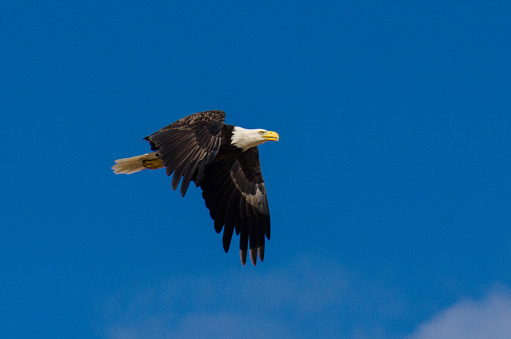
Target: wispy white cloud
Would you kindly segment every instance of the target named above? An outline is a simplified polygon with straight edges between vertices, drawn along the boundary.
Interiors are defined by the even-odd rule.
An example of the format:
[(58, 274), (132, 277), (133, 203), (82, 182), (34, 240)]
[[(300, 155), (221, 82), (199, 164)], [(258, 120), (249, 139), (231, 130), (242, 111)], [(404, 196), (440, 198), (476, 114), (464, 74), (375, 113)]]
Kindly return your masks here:
[[(368, 283), (334, 263), (318, 257), (304, 256), (295, 261), (294, 266), (273, 269), (264, 273), (253, 270), (235, 270), (228, 272), (171, 278), (150, 288), (134, 288), (120, 291), (107, 302), (105, 308), (106, 336), (113, 338), (189, 338), (204, 337), (213, 338), (236, 337), (267, 338), (307, 337), (311, 335), (326, 337), (374, 337), (375, 331), (382, 334), (383, 324), (378, 322), (406, 312), (402, 300), (385, 288), (383, 281)], [(357, 323), (357, 319), (364, 319), (363, 323)]]
[(171, 318), (164, 315), (156, 316), (152, 318), (140, 319), (133, 323), (124, 323), (109, 327), (106, 335), (110, 338), (184, 338), (241, 338), (245, 337), (258, 338), (289, 337), (292, 331), (267, 318), (258, 316), (250, 317), (225, 312), (213, 314), (209, 314), (205, 312), (184, 314), (178, 322), (174, 324)]
[(511, 291), (501, 286), (495, 288), (482, 300), (478, 301), (466, 299), (458, 302), (434, 317), (428, 322), (419, 326), (418, 329), (407, 339), (451, 338), (450, 339), (464, 338), (462, 339), (480, 338), (507, 339), (511, 338)]

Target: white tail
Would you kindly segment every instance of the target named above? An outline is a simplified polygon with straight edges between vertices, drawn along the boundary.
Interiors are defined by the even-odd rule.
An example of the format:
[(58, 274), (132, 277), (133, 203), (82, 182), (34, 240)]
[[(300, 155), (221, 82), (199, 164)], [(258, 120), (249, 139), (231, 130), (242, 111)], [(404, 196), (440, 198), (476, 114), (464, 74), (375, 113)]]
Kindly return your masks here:
[(115, 160), (116, 166), (115, 164), (112, 168), (115, 174), (130, 174), (138, 172), (143, 170), (147, 168), (154, 169), (163, 167), (161, 161), (156, 152), (149, 153), (133, 157)]

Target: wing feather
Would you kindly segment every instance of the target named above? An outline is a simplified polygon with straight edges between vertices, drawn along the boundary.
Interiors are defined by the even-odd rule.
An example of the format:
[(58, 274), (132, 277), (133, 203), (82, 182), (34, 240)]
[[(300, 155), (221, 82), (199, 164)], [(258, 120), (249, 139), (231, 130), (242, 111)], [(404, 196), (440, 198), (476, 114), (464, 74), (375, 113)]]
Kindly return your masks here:
[(223, 229), (223, 242), (224, 250), (228, 252), (234, 229), (240, 237), (240, 261), (245, 265), (248, 253), (254, 266), (259, 255), (260, 261), (264, 260), (265, 237), (269, 239), (270, 235), (270, 220), (266, 192), (260, 168), (258, 150), (254, 147), (244, 152), (229, 145), (221, 146), (217, 158), (206, 167), (204, 178), (199, 186), (203, 189), (203, 197), (214, 221), (215, 229), (219, 234)]
[(196, 186), (200, 185), (206, 167), (217, 155), (220, 145), (222, 129), (225, 118), (225, 113), (221, 111), (206, 111), (190, 115), (175, 122), (144, 138), (151, 143), (151, 148), (158, 151), (166, 170), (167, 175), (174, 173), (172, 180), (172, 188), (176, 190), (181, 180), (181, 187), (180, 194), (184, 196), (191, 180), (196, 176), (195, 180)]

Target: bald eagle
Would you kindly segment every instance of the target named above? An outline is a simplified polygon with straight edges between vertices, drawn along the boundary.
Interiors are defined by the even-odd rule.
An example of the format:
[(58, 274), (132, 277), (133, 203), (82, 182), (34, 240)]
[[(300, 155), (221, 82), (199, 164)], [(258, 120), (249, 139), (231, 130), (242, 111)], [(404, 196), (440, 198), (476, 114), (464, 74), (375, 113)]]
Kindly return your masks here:
[(248, 250), (252, 264), (256, 265), (258, 255), (262, 263), (264, 259), (265, 237), (270, 239), (270, 218), (265, 186), (261, 172), (257, 146), (268, 141), (279, 141), (279, 135), (275, 132), (262, 129), (246, 129), (236, 126), (225, 124), (225, 115), (223, 111), (216, 110), (192, 114), (177, 121), (144, 138), (150, 145), (153, 152), (133, 157), (115, 160), (115, 164), (112, 168), (115, 174), (131, 174), (146, 169), (157, 169), (165, 167), (167, 176), (172, 176), (172, 189), (176, 190), (181, 180), (180, 194), (184, 197), (191, 181), (195, 182), (196, 187), (201, 187), (206, 206), (209, 210), (217, 234), (223, 230), (223, 249), (228, 253), (234, 229), (240, 237), (240, 257), (242, 265), (245, 266)]

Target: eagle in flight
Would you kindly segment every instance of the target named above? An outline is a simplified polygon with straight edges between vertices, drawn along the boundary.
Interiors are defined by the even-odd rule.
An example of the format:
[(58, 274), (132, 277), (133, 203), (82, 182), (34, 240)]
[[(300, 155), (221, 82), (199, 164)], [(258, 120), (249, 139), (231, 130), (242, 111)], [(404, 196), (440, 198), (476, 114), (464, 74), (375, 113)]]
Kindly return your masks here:
[(246, 265), (247, 251), (254, 266), (258, 258), (264, 261), (265, 237), (270, 240), (270, 220), (266, 189), (260, 169), (259, 155), (257, 146), (268, 141), (279, 141), (279, 135), (275, 132), (262, 129), (246, 129), (236, 126), (225, 124), (225, 115), (223, 111), (215, 110), (192, 114), (177, 121), (144, 138), (150, 143), (153, 152), (133, 157), (116, 160), (112, 168), (115, 174), (131, 174), (146, 169), (159, 169), (165, 167), (167, 176), (173, 175), (172, 188), (176, 190), (181, 180), (180, 192), (183, 198), (191, 181), (195, 182), (196, 187), (201, 187), (206, 206), (209, 210), (217, 233), (223, 232), (223, 249), (228, 253), (234, 229), (240, 237), (240, 263)]

